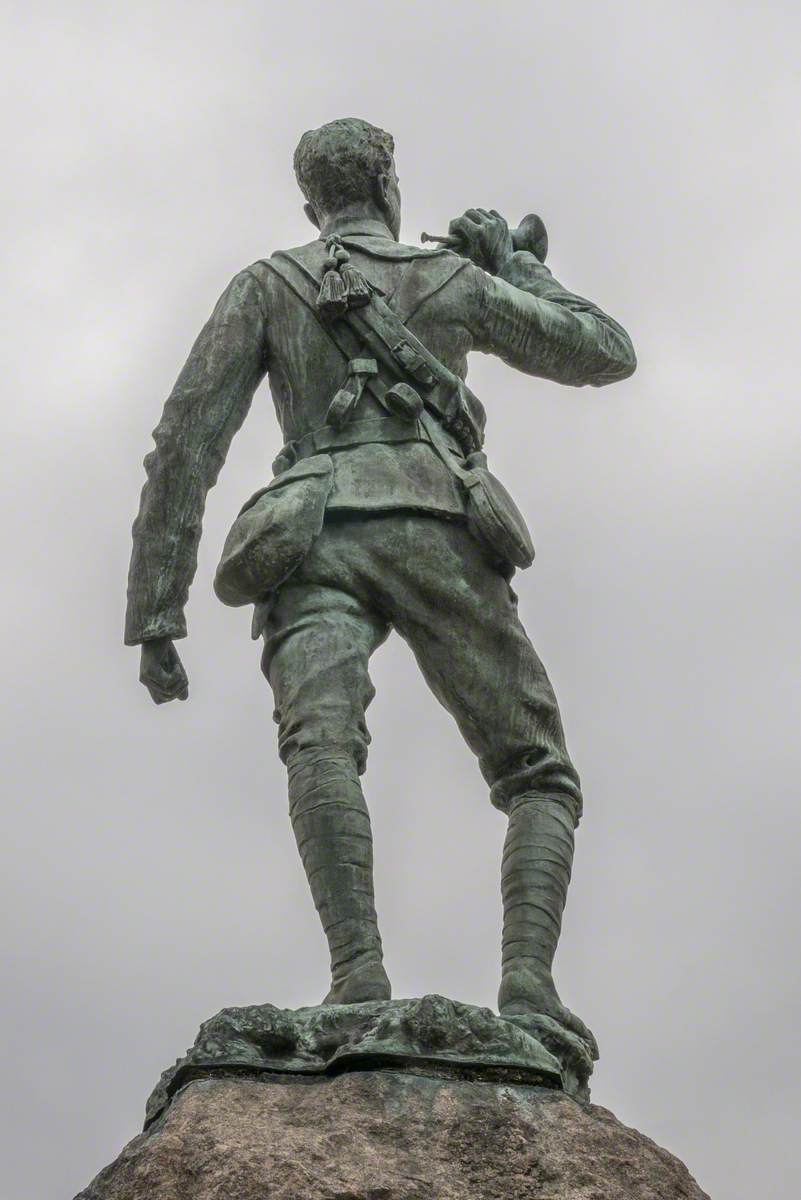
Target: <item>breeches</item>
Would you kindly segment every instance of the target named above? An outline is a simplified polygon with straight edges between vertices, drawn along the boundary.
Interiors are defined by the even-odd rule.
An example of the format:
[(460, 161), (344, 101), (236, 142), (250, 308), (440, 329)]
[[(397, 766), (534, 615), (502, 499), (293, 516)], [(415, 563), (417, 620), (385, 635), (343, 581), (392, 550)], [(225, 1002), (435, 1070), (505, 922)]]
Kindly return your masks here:
[(409, 644), (431, 690), (451, 714), (478, 761), (494, 806), (507, 813), (521, 797), (539, 796), (563, 803), (575, 824), (582, 813), (579, 778), (569, 758), (556, 699), (546, 673), (518, 617), (515, 597), (505, 579), (488, 564), (464, 523), (409, 512), (329, 517), (306, 560), (278, 591), (265, 627), (262, 666), (274, 692), (280, 754), (290, 773), (290, 803), (310, 802), (309, 788), (327, 793), (336, 776), (349, 790), (358, 789), (358, 776), (365, 770), (369, 740), (365, 712), (374, 694), (368, 668), (371, 655), (394, 627)]

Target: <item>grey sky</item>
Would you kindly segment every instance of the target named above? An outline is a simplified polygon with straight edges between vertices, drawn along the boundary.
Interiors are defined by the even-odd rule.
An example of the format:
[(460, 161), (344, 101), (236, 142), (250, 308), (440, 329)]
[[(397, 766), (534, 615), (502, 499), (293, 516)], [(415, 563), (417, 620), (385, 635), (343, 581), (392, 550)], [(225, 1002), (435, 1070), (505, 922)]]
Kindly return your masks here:
[[(198, 1023), (228, 1003), (312, 1004), (326, 992), (326, 951), (292, 840), (268, 692), (244, 615), (217, 604), (210, 581), (226, 530), (241, 502), (263, 482), (280, 441), (265, 386), (211, 497), (183, 655), (191, 677), (190, 703), (156, 709), (137, 682), (137, 654), (121, 646), (125, 572), (148, 437), (190, 344), (227, 279), (252, 260), (311, 237), (291, 171), (291, 151), (303, 130), (339, 115), (362, 115), (395, 133), (407, 241), (473, 205), (496, 206), (513, 221), (534, 208), (547, 220), (556, 277), (606, 308), (632, 332), (640, 371), (615, 389), (574, 391), (515, 376), (499, 362), (476, 358), (470, 382), (488, 408), (490, 460), (532, 521), (539, 558), (518, 582), (523, 619), (553, 678), (587, 797), (557, 974), (564, 999), (592, 1024), (602, 1045), (593, 1098), (679, 1155), (716, 1200), (799, 1195), (799, 692), (798, 351), (800, 11), (796, 3), (392, 3), (32, 4), (9, 20), (4, 38), (4, 426), (11, 451), (2, 483), (5, 827), (2, 874), (5, 962), (4, 1199), (71, 1197), (139, 1129), (145, 1097), (161, 1072), (193, 1039)], [(379, 914), (396, 995), (436, 992), (492, 1006), (499, 976), (499, 857), (505, 822), (489, 805), (478, 770), (397, 639), (375, 658), (371, 764), (366, 783), (375, 825)]]

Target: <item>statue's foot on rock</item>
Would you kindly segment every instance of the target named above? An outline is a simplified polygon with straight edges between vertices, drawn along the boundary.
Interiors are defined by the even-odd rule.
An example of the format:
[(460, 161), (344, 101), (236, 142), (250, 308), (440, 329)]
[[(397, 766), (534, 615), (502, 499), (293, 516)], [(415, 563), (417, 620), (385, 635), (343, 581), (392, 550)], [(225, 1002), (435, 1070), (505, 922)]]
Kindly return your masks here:
[(594, 1035), (582, 1020), (574, 1014), (561, 1002), (550, 971), (544, 968), (533, 969), (528, 966), (511, 968), (504, 973), (498, 999), (499, 1011), (502, 1017), (537, 1015), (547, 1015), (588, 1043), (593, 1059), (598, 1058), (598, 1046)]
[(342, 978), (332, 983), (332, 987), (323, 1001), (323, 1005), (340, 1005), (389, 1000), (391, 999), (391, 984), (382, 963), (374, 959), (356, 965)]
[[(336, 1076), (343, 1073), (381, 1070), (561, 1090), (582, 1103), (588, 1102), (593, 1061), (585, 1041), (546, 1015), (501, 1017), (488, 1010), (433, 994), (416, 999), (337, 1002), (287, 1011), (268, 1004), (224, 1009), (203, 1024), (191, 1049), (162, 1075), (147, 1104), (146, 1124), (153, 1124), (188, 1082), (220, 1075)], [(373, 960), (373, 970), (382, 968)]]

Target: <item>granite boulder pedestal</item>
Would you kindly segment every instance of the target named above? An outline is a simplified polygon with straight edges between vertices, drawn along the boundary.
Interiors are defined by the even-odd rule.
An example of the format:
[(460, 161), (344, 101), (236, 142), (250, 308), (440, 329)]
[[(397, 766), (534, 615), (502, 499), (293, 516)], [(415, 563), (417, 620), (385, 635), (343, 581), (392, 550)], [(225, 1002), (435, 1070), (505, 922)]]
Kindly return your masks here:
[(192, 1049), (163, 1075), (148, 1102), (145, 1129), (75, 1200), (686, 1200), (704, 1200), (705, 1195), (679, 1161), (600, 1107), (589, 1105), (588, 1083), (594, 1049), (546, 1018), (501, 1018), (487, 1010), (430, 995), (419, 1000), (284, 1010), (268, 1005), (225, 1010), (204, 1024)]

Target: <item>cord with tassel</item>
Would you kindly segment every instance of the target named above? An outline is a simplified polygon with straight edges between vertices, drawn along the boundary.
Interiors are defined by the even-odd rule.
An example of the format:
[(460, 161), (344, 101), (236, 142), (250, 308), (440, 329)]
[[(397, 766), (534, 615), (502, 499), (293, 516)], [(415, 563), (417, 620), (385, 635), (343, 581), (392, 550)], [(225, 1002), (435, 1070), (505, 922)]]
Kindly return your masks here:
[(350, 255), (338, 237), (332, 236), (326, 240), (327, 257), (324, 264), (325, 269), (317, 301), (318, 310), (327, 319), (334, 320), (343, 315), (351, 308), (363, 307), (369, 303), (372, 289), (363, 274), (350, 263)]

